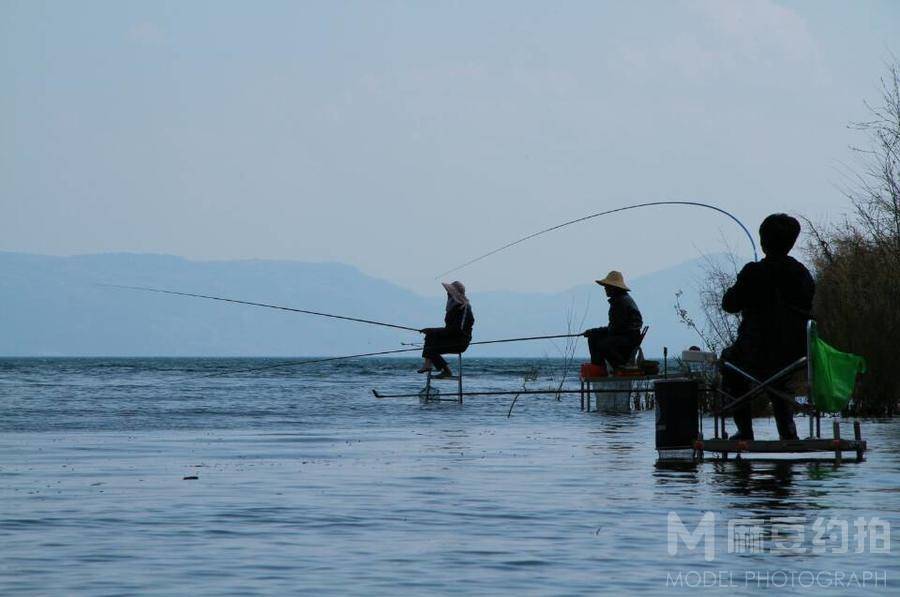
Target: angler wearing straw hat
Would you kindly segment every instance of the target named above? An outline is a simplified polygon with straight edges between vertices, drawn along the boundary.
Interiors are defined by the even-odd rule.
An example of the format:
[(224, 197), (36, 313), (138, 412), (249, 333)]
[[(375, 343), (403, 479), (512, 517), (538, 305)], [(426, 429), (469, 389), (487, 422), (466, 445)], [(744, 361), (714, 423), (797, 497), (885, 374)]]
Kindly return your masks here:
[(472, 337), (472, 331), (475, 319), (469, 301), (466, 296), (466, 289), (462, 282), (456, 281), (442, 284), (447, 293), (447, 299), (444, 322), (444, 327), (438, 328), (427, 328), (420, 330), (426, 336), (422, 354), (424, 360), (423, 365), (417, 372), (422, 373), (430, 372), (434, 366), (441, 371), (435, 378), (441, 379), (453, 376), (452, 372), (442, 355), (462, 353), (467, 349)]
[(582, 333), (587, 338), (592, 364), (605, 367), (607, 362), (615, 368), (624, 365), (631, 354), (640, 344), (643, 321), (640, 311), (629, 293), (630, 289), (626, 284), (620, 271), (611, 271), (606, 277), (595, 282), (604, 288), (609, 301), (608, 326), (589, 329)]

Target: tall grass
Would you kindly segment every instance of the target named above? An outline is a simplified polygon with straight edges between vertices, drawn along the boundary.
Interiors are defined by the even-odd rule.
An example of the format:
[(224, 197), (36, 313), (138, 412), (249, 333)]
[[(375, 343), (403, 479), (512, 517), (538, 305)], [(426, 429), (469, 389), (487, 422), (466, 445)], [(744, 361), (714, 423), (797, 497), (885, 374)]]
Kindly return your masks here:
[(876, 415), (894, 415), (900, 397), (900, 372), (897, 363), (900, 345), (900, 65), (892, 64), (883, 80), (879, 105), (867, 104), (871, 120), (850, 125), (864, 136), (865, 145), (853, 148), (857, 162), (847, 169), (843, 190), (852, 208), (845, 220), (837, 224), (819, 225), (806, 220), (811, 233), (807, 249), (817, 282), (814, 306), (814, 314), (823, 338), (840, 349), (865, 356), (869, 366), (869, 372), (862, 377), (853, 409), (859, 414)]

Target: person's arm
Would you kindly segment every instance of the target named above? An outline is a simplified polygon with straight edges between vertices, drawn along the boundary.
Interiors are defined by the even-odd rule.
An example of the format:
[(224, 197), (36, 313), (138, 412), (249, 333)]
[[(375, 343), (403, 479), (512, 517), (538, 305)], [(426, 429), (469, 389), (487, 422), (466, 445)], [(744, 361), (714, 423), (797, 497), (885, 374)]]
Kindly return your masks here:
[(734, 314), (740, 312), (746, 307), (751, 275), (754, 264), (749, 262), (739, 273), (735, 282), (725, 293), (722, 300), (722, 308), (725, 312)]
[(611, 334), (620, 334), (627, 326), (629, 310), (626, 300), (622, 297), (617, 297), (610, 302), (610, 306), (608, 314), (609, 321), (608, 328)]
[(467, 334), (471, 333), (471, 329), (474, 324), (474, 315), (472, 315), (468, 305), (456, 305), (445, 315), (445, 326), (448, 330), (460, 333)]
[(588, 337), (592, 335), (605, 332), (607, 329), (607, 327), (604, 326), (600, 327), (592, 328), (585, 330), (582, 334), (583, 336)]
[(467, 306), (466, 311), (465, 319), (462, 324), (463, 326), (463, 331), (468, 334), (471, 335), (474, 327), (475, 319), (472, 309), (471, 304)]
[(632, 298), (629, 302), (629, 323), (633, 326), (633, 330), (640, 332), (643, 326), (643, 317), (639, 308)]

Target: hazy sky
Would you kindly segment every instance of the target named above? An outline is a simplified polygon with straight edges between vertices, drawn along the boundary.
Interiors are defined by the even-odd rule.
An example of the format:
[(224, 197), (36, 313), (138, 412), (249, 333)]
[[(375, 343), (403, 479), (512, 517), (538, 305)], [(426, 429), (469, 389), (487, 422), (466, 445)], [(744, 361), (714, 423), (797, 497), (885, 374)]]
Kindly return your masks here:
[[(865, 117), (863, 99), (877, 99), (878, 79), (892, 53), (900, 53), (900, 2), (271, 2), (0, 2), (0, 14), (0, 250), (64, 254), (113, 251), (164, 252), (195, 258), (267, 258), (341, 261), (421, 291), (437, 292), (433, 276), (498, 244), (557, 222), (631, 202), (672, 199), (708, 201), (733, 211), (754, 230), (763, 216), (775, 210), (836, 218), (846, 204), (835, 186), (855, 135), (845, 124)], [(633, 276), (723, 248), (726, 241), (745, 253), (750, 249), (737, 228), (721, 216), (694, 210), (665, 208), (608, 217), (522, 246), (463, 271), (458, 276), (475, 289), (559, 290), (615, 268)]]

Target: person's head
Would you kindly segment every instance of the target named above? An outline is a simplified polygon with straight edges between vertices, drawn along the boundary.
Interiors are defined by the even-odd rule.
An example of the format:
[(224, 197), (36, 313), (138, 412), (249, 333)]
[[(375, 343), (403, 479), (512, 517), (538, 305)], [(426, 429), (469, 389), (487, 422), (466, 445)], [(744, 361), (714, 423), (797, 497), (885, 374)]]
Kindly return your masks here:
[(631, 289), (626, 285), (622, 273), (614, 270), (615, 271), (610, 271), (606, 277), (600, 280), (596, 280), (596, 283), (602, 286), (606, 293), (607, 297), (611, 297), (621, 295), (626, 293)]
[(799, 235), (801, 228), (798, 220), (784, 213), (776, 213), (765, 218), (761, 224), (759, 229), (760, 241), (763, 252), (768, 256), (783, 256), (788, 254), (794, 245)]
[(459, 281), (455, 281), (451, 283), (442, 283), (442, 284), (446, 291), (448, 296), (448, 300), (458, 304), (465, 305), (469, 302), (466, 296), (466, 289), (463, 283)]
[(620, 296), (628, 293), (626, 290), (612, 286), (605, 285), (603, 286), (605, 294), (609, 298), (616, 296)]

